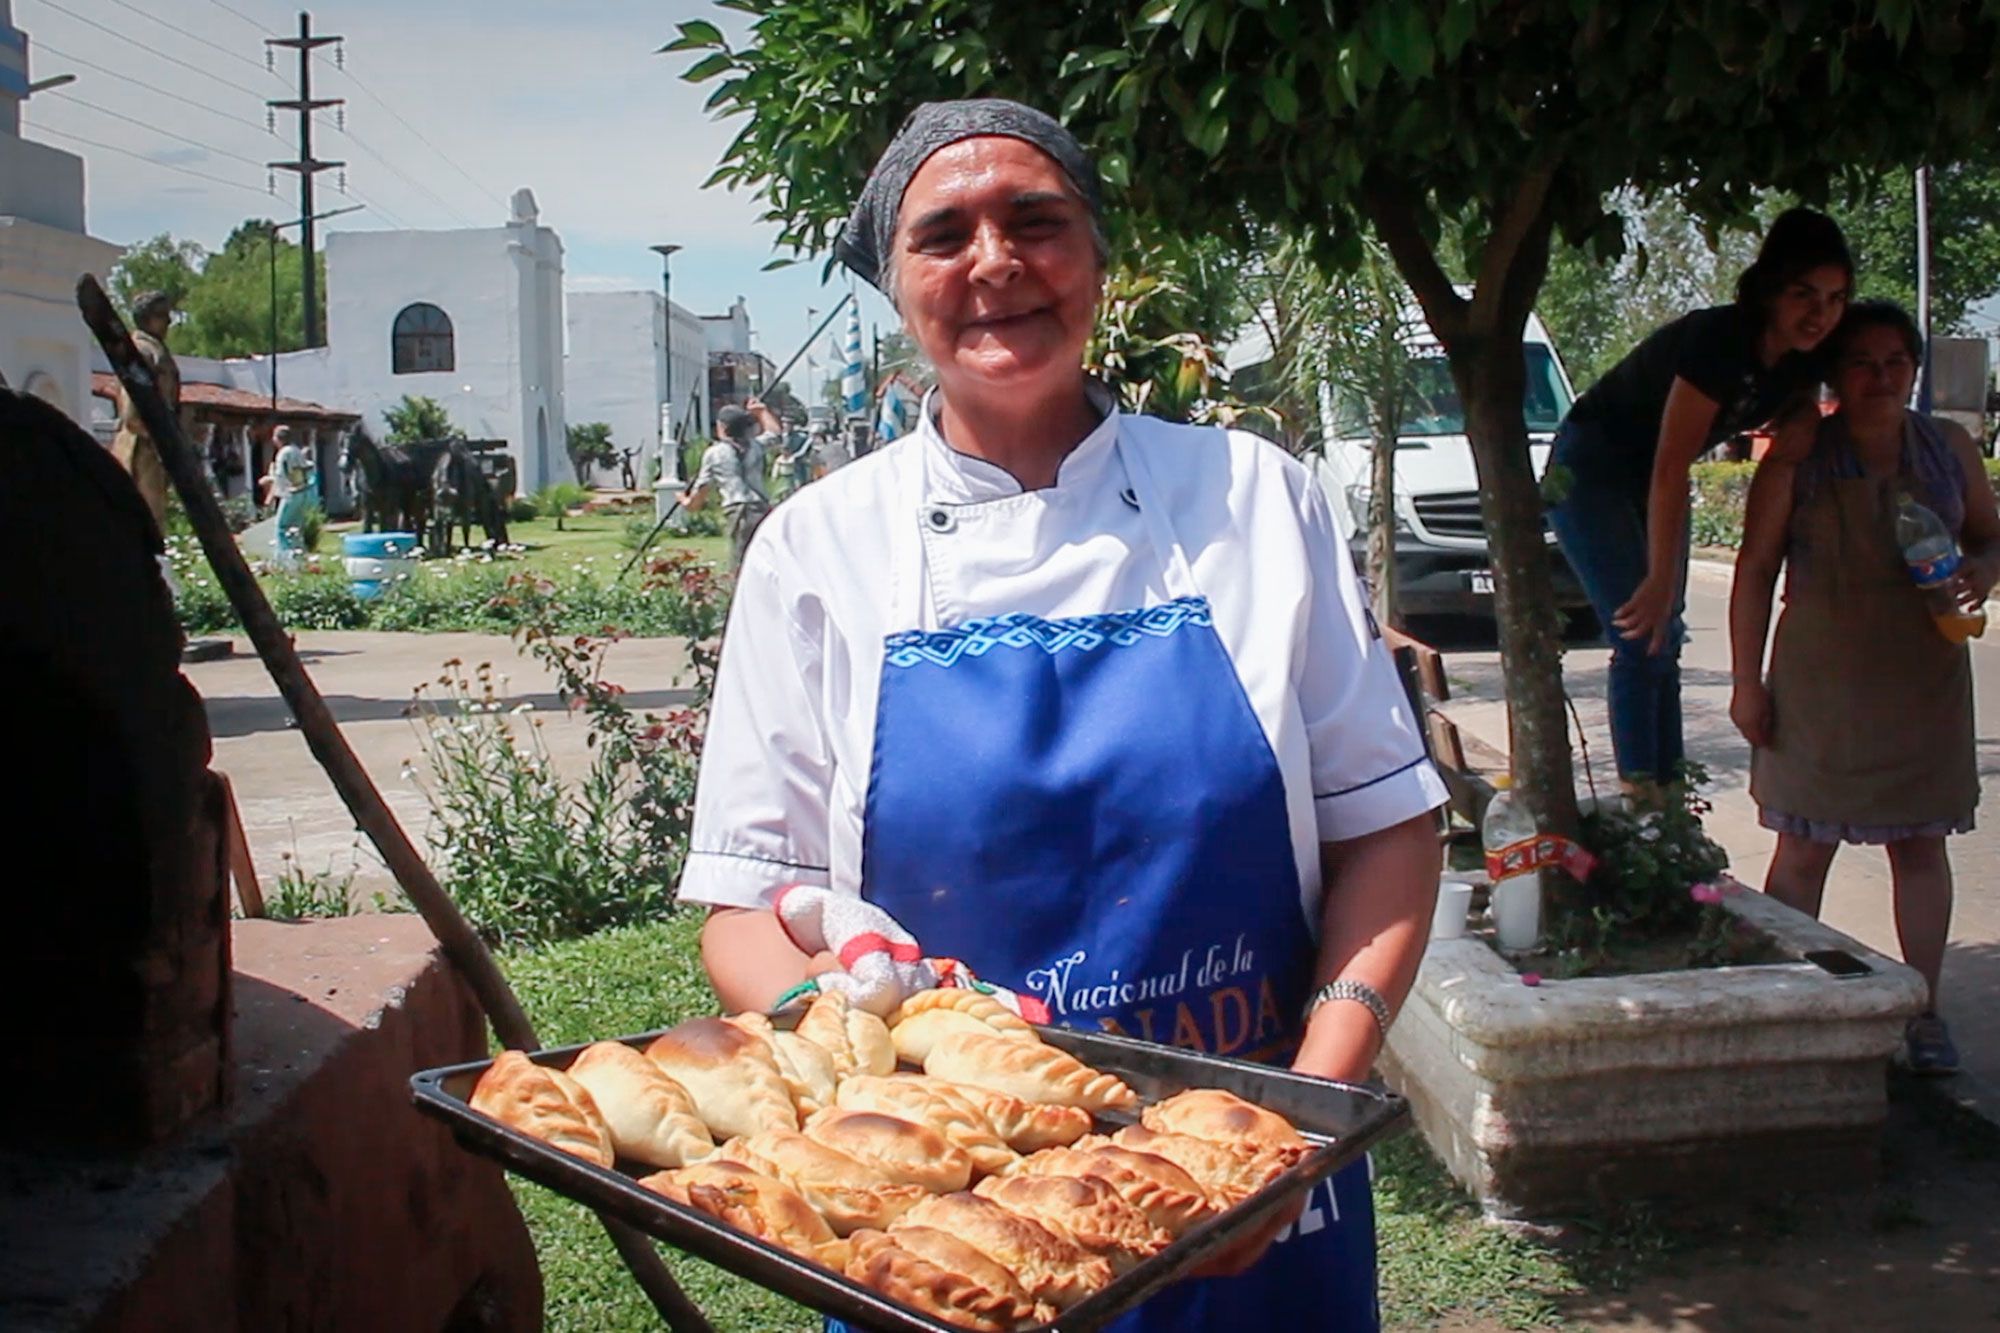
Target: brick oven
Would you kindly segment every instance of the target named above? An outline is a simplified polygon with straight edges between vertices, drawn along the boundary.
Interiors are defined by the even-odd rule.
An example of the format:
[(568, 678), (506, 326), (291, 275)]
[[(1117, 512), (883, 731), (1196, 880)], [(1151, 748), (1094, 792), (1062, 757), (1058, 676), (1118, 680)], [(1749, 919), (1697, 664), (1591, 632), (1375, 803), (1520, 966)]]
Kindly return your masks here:
[(156, 557), (161, 540), (129, 480), (104, 448), (47, 404), (0, 389), (0, 694), (9, 704), (0, 832), (8, 853), (9, 964), (0, 970), (10, 1094), (0, 1098), (0, 1328), (118, 1330), (394, 1329), (425, 1333), (539, 1329), (542, 1292), (532, 1244), (498, 1169), (463, 1152), (408, 1104), (407, 1077), (418, 1068), (484, 1056), (488, 1031), (471, 996), (416, 916), (353, 918), (299, 925), (230, 920), (222, 803), (202, 701), (180, 672), (181, 635)]

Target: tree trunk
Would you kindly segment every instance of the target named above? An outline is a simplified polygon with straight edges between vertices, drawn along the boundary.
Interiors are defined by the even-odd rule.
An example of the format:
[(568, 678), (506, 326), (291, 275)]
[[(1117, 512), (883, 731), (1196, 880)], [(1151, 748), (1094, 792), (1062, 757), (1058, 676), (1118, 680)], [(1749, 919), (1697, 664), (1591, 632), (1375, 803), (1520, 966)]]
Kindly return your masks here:
[(1365, 573), (1369, 583), (1372, 607), (1378, 625), (1402, 628), (1397, 609), (1394, 484), (1395, 455), (1399, 426), (1382, 407), (1376, 407), (1371, 455), (1371, 473), (1367, 525)]
[[(1510, 766), (1514, 782), (1544, 830), (1574, 836), (1579, 823), (1561, 669), (1561, 624), (1544, 532), (1543, 505), (1532, 467), (1522, 409), (1525, 382), (1524, 345), (1518, 329), (1492, 338), (1472, 340), (1453, 350), (1450, 363), (1466, 410), (1467, 427), (1480, 478), (1481, 509), (1495, 575), (1498, 633), (1509, 706)], [(1561, 893), (1567, 879), (1555, 875), (1551, 891)]]

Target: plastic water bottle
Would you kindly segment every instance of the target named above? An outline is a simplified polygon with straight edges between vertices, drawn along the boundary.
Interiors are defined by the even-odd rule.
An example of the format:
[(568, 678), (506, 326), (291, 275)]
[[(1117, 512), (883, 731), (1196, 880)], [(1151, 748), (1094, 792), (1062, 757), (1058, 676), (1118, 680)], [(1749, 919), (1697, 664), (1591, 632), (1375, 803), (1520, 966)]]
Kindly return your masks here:
[(1494, 780), (1496, 792), (1487, 807), (1480, 828), (1491, 884), (1491, 912), (1500, 949), (1511, 952), (1532, 950), (1540, 938), (1542, 899), (1542, 874), (1537, 868), (1506, 874), (1506, 864), (1513, 859), (1532, 865), (1533, 857), (1526, 855), (1540, 834), (1531, 812), (1514, 799), (1509, 778), (1504, 775)]
[(1986, 627), (1984, 608), (1969, 612), (1959, 606), (1946, 586), (1960, 565), (1960, 553), (1952, 534), (1940, 518), (1906, 491), (1899, 496), (1895, 521), (1896, 538), (1912, 580), (1922, 590), (1939, 631), (1953, 644), (1981, 635)]

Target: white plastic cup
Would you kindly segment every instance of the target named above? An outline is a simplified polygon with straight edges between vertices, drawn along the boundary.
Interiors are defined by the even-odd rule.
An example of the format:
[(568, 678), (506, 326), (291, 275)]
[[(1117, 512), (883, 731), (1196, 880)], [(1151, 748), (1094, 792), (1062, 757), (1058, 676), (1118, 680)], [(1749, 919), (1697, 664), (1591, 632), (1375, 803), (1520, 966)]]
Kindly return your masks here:
[(1506, 952), (1523, 952), (1533, 949), (1540, 939), (1542, 897), (1540, 872), (1512, 876), (1493, 885), (1491, 892), (1491, 914), (1499, 947)]
[(1469, 914), (1473, 885), (1468, 882), (1444, 879), (1439, 884), (1430, 938), (1434, 940), (1458, 939), (1464, 934)]

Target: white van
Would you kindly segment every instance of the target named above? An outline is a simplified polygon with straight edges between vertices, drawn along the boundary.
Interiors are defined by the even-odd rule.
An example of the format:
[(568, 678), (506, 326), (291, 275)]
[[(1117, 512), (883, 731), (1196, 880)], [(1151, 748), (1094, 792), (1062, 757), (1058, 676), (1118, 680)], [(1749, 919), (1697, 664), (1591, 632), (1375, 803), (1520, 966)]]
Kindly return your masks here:
[[(1399, 438), (1394, 467), (1398, 610), (1403, 614), (1493, 614), (1493, 576), (1479, 503), (1477, 469), (1465, 430), (1464, 413), (1441, 345), (1426, 330), (1411, 342), (1417, 392)], [(1322, 449), (1312, 463), (1359, 566), (1365, 557), (1372, 446), (1363, 403), (1331, 390), (1322, 394)], [(1527, 378), (1524, 407), (1534, 473), (1539, 480), (1546, 468), (1554, 432), (1574, 400), (1571, 384), (1543, 325), (1531, 314), (1524, 335)], [(1567, 611), (1587, 607), (1587, 599), (1545, 528), (1559, 605)]]

